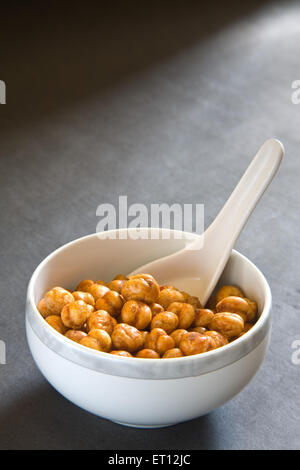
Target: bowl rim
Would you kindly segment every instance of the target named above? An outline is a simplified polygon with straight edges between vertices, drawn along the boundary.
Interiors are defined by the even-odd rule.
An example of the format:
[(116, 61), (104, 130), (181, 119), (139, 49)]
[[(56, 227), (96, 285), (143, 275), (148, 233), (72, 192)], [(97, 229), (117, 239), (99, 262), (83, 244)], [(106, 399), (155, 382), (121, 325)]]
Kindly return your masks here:
[[(212, 372), (239, 360), (261, 344), (269, 330), (271, 320), (270, 316), (272, 300), (270, 287), (265, 277), (256, 265), (236, 250), (232, 250), (231, 257), (237, 257), (254, 269), (263, 287), (265, 300), (263, 310), (257, 321), (250, 330), (241, 337), (223, 347), (197, 355), (163, 359), (150, 359), (131, 357), (130, 358), (118, 356), (88, 348), (73, 341), (58, 332), (48, 324), (40, 314), (34, 300), (34, 286), (40, 272), (48, 262), (63, 251), (72, 246), (96, 237), (100, 240), (104, 240), (114, 233), (129, 232), (136, 229), (125, 228), (112, 230), (99, 233), (95, 233), (78, 238), (63, 245), (52, 252), (41, 261), (34, 271), (28, 284), (26, 306), (26, 328), (31, 328), (42, 343), (53, 351), (66, 359), (83, 367), (99, 372), (111, 375), (142, 379), (170, 379), (197, 376)], [(199, 235), (190, 232), (168, 229), (157, 229), (160, 235), (167, 232), (177, 236), (181, 235), (187, 241), (196, 239)], [(154, 230), (150, 226), (140, 230)]]

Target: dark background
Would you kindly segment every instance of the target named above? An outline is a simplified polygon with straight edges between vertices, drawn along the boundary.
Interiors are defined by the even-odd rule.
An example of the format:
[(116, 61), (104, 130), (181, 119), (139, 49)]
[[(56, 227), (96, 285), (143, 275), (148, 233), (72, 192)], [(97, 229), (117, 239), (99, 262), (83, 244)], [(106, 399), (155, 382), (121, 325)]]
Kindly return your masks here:
[[(0, 78), (7, 84), (7, 105), (0, 105), (0, 232), (1, 236), (0, 337), (7, 344), (7, 365), (0, 365), (0, 449), (7, 449), (272, 449), (299, 448), (300, 392), (300, 367), (292, 363), (292, 342), (300, 337), (299, 310), (299, 201), (299, 143), (300, 105), (291, 104), (292, 82), (299, 79), (300, 2), (227, 1), (191, 2), (187, 1), (82, 3), (66, 2), (26, 2), (0, 5)], [(261, 268), (271, 285), (274, 300), (272, 341), (263, 367), (248, 387), (228, 404), (199, 419), (161, 430), (138, 430), (122, 427), (88, 414), (65, 400), (42, 377), (30, 356), (24, 333), (24, 308), (27, 283), (35, 267), (49, 252), (72, 239), (94, 232), (97, 224), (96, 207), (103, 202), (117, 203), (119, 195), (128, 195), (129, 203), (205, 203), (205, 226), (212, 221), (258, 148), (268, 138), (275, 136), (283, 141), (287, 155), (278, 175), (256, 210), (239, 240), (237, 248)]]

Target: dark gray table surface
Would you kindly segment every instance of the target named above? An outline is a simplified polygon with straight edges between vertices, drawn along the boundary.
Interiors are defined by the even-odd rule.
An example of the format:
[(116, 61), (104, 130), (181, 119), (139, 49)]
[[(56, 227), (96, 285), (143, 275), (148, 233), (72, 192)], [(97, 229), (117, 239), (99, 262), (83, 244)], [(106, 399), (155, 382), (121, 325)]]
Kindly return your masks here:
[[(0, 78), (7, 84), (7, 104), (0, 106), (0, 202), (1, 223), (0, 339), (7, 345), (7, 364), (0, 366), (0, 449), (6, 449), (261, 449), (300, 448), (300, 366), (292, 363), (292, 342), (300, 338), (299, 307), (299, 241), (300, 105), (291, 103), (292, 81), (299, 79), (300, 2), (213, 2), (131, 2), (121, 2), (105, 5), (80, 7), (67, 1), (58, 7), (30, 2), (15, 2), (1, 11)], [(273, 136), (281, 139), (286, 149), (286, 157), (278, 175), (260, 203), (237, 243), (237, 248), (261, 268), (271, 285), (273, 296), (273, 327), (271, 343), (263, 366), (249, 385), (229, 403), (204, 417), (166, 429), (140, 430), (122, 427), (87, 413), (67, 401), (50, 386), (36, 368), (27, 346), (24, 329), (24, 308), (27, 283), (35, 267), (48, 253), (68, 241), (96, 231), (96, 207), (103, 202), (117, 203), (119, 195), (127, 195), (130, 203), (205, 203), (205, 226), (212, 221), (263, 140)]]

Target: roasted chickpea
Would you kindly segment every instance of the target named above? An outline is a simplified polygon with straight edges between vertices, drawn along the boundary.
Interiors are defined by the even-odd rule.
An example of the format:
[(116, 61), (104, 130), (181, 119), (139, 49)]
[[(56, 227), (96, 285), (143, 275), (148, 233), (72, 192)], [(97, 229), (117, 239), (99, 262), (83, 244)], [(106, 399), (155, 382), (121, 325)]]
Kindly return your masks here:
[(194, 321), (195, 317), (195, 312), (194, 307), (190, 304), (188, 303), (174, 302), (168, 306), (168, 311), (174, 312), (177, 316), (179, 321), (178, 325), (179, 329), (186, 329), (190, 327)]
[(182, 339), (180, 342), (180, 349), (185, 356), (193, 355), (203, 353), (209, 350), (211, 343), (210, 338), (200, 334), (196, 332), (188, 332)]
[(215, 311), (217, 302), (216, 296), (214, 295), (215, 296), (211, 296), (208, 301), (207, 300), (206, 306), (205, 308), (210, 310)]
[(62, 310), (61, 314), (61, 318), (65, 326), (72, 329), (81, 329), (89, 317), (93, 308), (91, 305), (87, 304), (81, 300), (76, 300), (66, 305)]
[(108, 287), (110, 290), (118, 292), (120, 295), (121, 293), (122, 287), (124, 284), (125, 280), (112, 280), (108, 285)]
[(163, 359), (179, 357), (183, 357), (183, 355), (182, 351), (178, 348), (172, 348), (165, 352), (163, 356), (162, 357)]
[(149, 331), (141, 331), (141, 333), (143, 341), (143, 345), (144, 345), (147, 337), (149, 333)]
[(114, 291), (108, 290), (104, 295), (103, 297), (98, 299), (96, 302), (96, 309), (99, 310), (106, 310), (111, 316), (116, 317), (120, 314), (124, 302), (122, 297), (118, 292)]
[(111, 348), (112, 344), (112, 341), (110, 335), (105, 330), (101, 329), (93, 329), (89, 331), (88, 336), (97, 340), (99, 344), (100, 350), (104, 352), (109, 352)]
[(137, 274), (139, 275), (130, 276), (128, 281), (125, 282), (122, 287), (122, 293), (123, 297), (127, 300), (136, 300), (144, 302), (150, 304), (156, 302), (158, 298), (159, 294), (159, 286), (152, 276), (147, 274)]
[(160, 291), (164, 290), (165, 289), (172, 289), (179, 290), (177, 289), (172, 285), (161, 285), (160, 287)]
[(146, 304), (140, 301), (133, 300), (129, 300), (124, 304), (121, 312), (121, 316), (122, 322), (126, 323), (135, 327), (141, 330), (147, 327), (151, 321), (152, 317), (152, 313), (150, 307)]
[(87, 280), (82, 280), (77, 286), (75, 290), (75, 291), (88, 292), (89, 287), (91, 287), (94, 283), (94, 281), (89, 279), (85, 279)]
[(220, 333), (216, 331), (206, 331), (204, 334), (212, 339), (212, 349), (216, 349), (229, 343), (228, 342), (228, 341), (226, 337), (225, 337)]
[(185, 298), (184, 294), (173, 287), (167, 287), (160, 291), (159, 297), (157, 302), (165, 309), (166, 309), (170, 306), (169, 305), (175, 302), (185, 302)]
[(153, 303), (149, 305), (151, 309), (152, 313), (152, 317), (154, 317), (156, 314), (161, 313), (165, 310), (164, 309), (160, 304), (156, 303)]
[(224, 336), (228, 338), (234, 337), (239, 335), (243, 331), (244, 327), (244, 321), (240, 315), (234, 313), (226, 312), (221, 312), (215, 314), (212, 320), (209, 325), (210, 330), (214, 330), (220, 333)]
[(239, 297), (234, 296), (230, 296), (225, 298), (224, 298), (217, 304), (216, 309), (217, 313), (222, 312), (229, 312), (238, 314), (242, 317), (244, 321), (246, 321), (248, 313), (250, 309), (250, 306), (246, 299)]
[(94, 297), (89, 293), (87, 292), (79, 291), (75, 291), (71, 293), (73, 294), (74, 300), (81, 300), (88, 304), (89, 304), (94, 307), (95, 303)]
[(99, 280), (95, 281), (95, 284), (98, 284), (103, 286), (108, 287), (108, 284), (103, 280)]
[(151, 349), (141, 349), (136, 355), (137, 358), (155, 359), (159, 359), (160, 358), (159, 354), (155, 351)]
[(159, 353), (161, 355), (163, 355), (166, 351), (175, 347), (175, 343), (173, 338), (166, 333), (163, 329), (159, 328), (155, 328), (151, 330), (151, 332), (147, 335), (144, 346), (147, 349), (152, 349)]
[(103, 310), (99, 310), (97, 311), (92, 313), (89, 318), (87, 322), (87, 327), (88, 331), (92, 330), (93, 329), (100, 329), (104, 330), (110, 335), (111, 335), (117, 323), (116, 319), (111, 316), (107, 311)]
[(122, 274), (117, 274), (119, 275), (115, 276), (113, 280), (124, 280), (124, 281), (128, 280), (128, 277)]
[(66, 337), (78, 343), (85, 337), (88, 336), (86, 335), (88, 334), (83, 331), (77, 330), (73, 330), (69, 329), (65, 334)]
[(47, 307), (46, 303), (45, 298), (42, 298), (39, 302), (37, 306), (37, 308), (40, 314), (45, 318), (48, 316), (52, 315), (52, 314), (51, 310)]
[(208, 330), (204, 327), (203, 327), (197, 326), (199, 327), (193, 327), (188, 329), (189, 332), (196, 332), (202, 334), (203, 334)]
[(220, 302), (223, 299), (230, 296), (244, 297), (244, 294), (241, 289), (236, 286), (228, 285), (221, 287), (218, 291), (216, 295), (216, 303)]
[(49, 315), (51, 316), (47, 316), (45, 320), (51, 326), (57, 331), (62, 334), (66, 334), (65, 333), (67, 330), (66, 326), (63, 323), (60, 316), (58, 315)]
[(244, 329), (240, 334), (238, 337), (241, 337), (242, 336), (250, 330), (253, 326), (253, 324), (249, 323), (245, 323)]
[[(95, 302), (103, 297), (109, 291), (108, 287), (100, 284), (94, 283), (91, 286), (87, 287), (87, 291), (94, 297)], [(97, 309), (99, 309), (98, 307)]]
[(193, 324), (194, 327), (206, 327), (210, 322), (213, 319), (214, 313), (212, 310), (208, 309), (196, 309), (195, 312), (195, 318)]
[(257, 308), (257, 303), (254, 301), (249, 300), (251, 299), (246, 298), (244, 299), (248, 302), (249, 308), (249, 309), (247, 313), (247, 322), (249, 322), (251, 323), (255, 321), (257, 314), (258, 309)]
[(144, 337), (140, 331), (134, 327), (130, 325), (123, 323), (119, 323), (121, 324), (117, 324), (112, 334), (112, 338), (113, 346), (117, 349), (125, 350), (130, 352), (134, 352), (142, 348), (144, 341)]
[(113, 350), (115, 351), (111, 351), (110, 354), (111, 354), (123, 357), (134, 357), (129, 352), (120, 350)]
[(196, 309), (197, 308), (203, 308), (201, 303), (198, 297), (189, 295), (190, 294), (183, 293), (186, 294), (186, 298), (185, 303), (187, 303), (191, 305)]
[(172, 337), (175, 343), (176, 348), (179, 348), (179, 345), (181, 340), (184, 336), (184, 335), (188, 333), (188, 331), (184, 329), (176, 329), (176, 330), (172, 332), (170, 336)]
[(99, 341), (95, 338), (87, 335), (87, 336), (81, 339), (79, 343), (80, 344), (89, 348), (101, 351), (101, 349)]
[(160, 328), (164, 330), (168, 334), (169, 334), (176, 329), (179, 323), (179, 321), (178, 317), (175, 313), (167, 311), (165, 312), (159, 313), (152, 319), (151, 324), (151, 330), (156, 328)]
[(46, 293), (44, 298), (46, 307), (51, 311), (52, 315), (58, 315), (62, 312), (63, 307), (69, 303), (74, 301), (74, 298), (70, 292), (65, 289), (61, 287), (55, 287)]

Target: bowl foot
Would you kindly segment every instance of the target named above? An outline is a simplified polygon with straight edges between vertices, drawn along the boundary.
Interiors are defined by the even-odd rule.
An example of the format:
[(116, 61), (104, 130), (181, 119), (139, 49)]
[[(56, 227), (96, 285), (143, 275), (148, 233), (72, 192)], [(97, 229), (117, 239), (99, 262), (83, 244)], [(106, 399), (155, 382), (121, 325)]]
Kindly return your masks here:
[(115, 423), (124, 426), (136, 428), (153, 429), (158, 428), (162, 428), (175, 425), (176, 423), (165, 424), (161, 425), (162, 424), (154, 425), (145, 425), (129, 423), (125, 423), (116, 421), (112, 421)]

